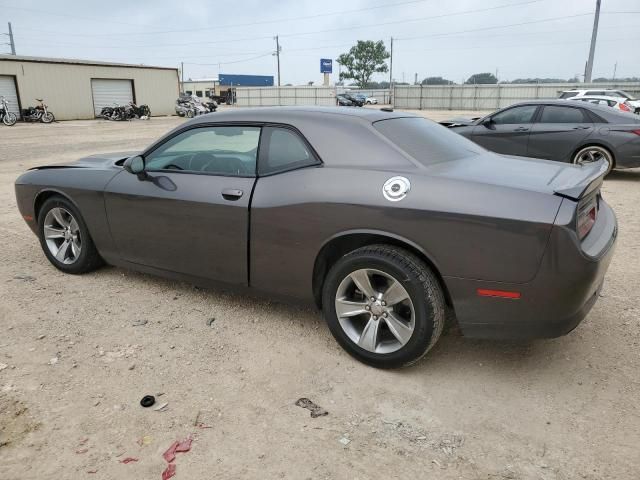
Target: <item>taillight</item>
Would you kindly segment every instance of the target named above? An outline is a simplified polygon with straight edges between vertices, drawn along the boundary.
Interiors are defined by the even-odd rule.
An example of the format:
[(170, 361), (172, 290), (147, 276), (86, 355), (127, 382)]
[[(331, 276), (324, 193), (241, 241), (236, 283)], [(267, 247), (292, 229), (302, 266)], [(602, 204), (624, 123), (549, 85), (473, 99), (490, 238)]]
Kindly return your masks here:
[(581, 203), (578, 208), (577, 227), (578, 238), (581, 240), (585, 238), (591, 230), (596, 222), (598, 210), (597, 197), (595, 196)]
[(624, 103), (619, 103), (619, 109), (623, 111), (630, 112), (631, 110), (631, 108)]
[(638, 130), (633, 130), (629, 132), (640, 136), (640, 129), (636, 129)]

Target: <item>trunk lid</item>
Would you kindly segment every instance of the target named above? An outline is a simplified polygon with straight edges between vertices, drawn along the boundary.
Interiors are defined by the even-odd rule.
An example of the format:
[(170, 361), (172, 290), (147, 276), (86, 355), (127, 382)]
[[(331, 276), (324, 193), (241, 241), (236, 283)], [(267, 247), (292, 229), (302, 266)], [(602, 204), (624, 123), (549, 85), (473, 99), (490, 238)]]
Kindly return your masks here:
[(490, 152), (484, 152), (478, 155), (432, 165), (428, 169), (429, 173), (446, 178), (484, 183), (506, 187), (559, 195), (573, 200), (577, 200), (599, 187), (607, 170), (607, 166), (604, 161), (582, 166), (553, 161), (514, 156), (501, 155)]

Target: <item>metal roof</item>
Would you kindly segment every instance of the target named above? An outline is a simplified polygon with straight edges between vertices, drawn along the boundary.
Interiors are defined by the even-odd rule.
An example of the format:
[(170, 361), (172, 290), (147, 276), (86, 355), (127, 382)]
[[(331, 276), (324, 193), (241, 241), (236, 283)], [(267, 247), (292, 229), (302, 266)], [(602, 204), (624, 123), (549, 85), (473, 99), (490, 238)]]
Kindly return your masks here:
[(28, 62), (45, 63), (60, 64), (81, 65), (114, 67), (137, 68), (157, 69), (168, 70), (173, 70), (177, 71), (177, 68), (146, 65), (142, 64), (134, 64), (118, 63), (90, 60), (77, 59), (28, 56), (14, 55), (0, 54), (0, 61), (9, 61)]

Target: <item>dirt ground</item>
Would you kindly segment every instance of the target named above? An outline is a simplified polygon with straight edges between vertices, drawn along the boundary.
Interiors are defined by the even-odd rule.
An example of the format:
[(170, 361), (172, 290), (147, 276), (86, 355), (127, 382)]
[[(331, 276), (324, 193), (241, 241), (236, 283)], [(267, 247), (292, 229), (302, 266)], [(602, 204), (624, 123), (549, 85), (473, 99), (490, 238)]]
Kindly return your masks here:
[[(640, 171), (614, 172), (605, 182), (603, 194), (616, 211), (621, 229), (618, 244), (601, 299), (577, 330), (560, 339), (522, 343), (474, 341), (450, 332), (421, 363), (401, 371), (379, 371), (354, 361), (334, 342), (317, 311), (195, 287), (110, 267), (82, 276), (63, 275), (46, 261), (37, 241), (16, 210), (13, 182), (22, 171), (35, 165), (68, 161), (87, 154), (141, 148), (183, 120), (174, 117), (131, 122), (73, 121), (49, 125), (23, 124), (0, 129), (0, 478), (9, 480), (78, 479), (160, 479), (166, 464), (161, 455), (174, 441), (193, 435), (192, 451), (177, 454), (175, 479), (356, 479), (393, 478), (475, 479), (638, 479), (640, 468)], [(307, 397), (328, 411), (329, 415), (311, 418), (309, 411), (294, 404), (301, 397)], [(140, 407), (139, 401), (145, 394), (157, 395), (158, 404), (168, 404), (162, 412)], [(451, 112), (425, 113), (438, 119), (450, 116)], [(139, 461), (122, 463), (129, 456)]]

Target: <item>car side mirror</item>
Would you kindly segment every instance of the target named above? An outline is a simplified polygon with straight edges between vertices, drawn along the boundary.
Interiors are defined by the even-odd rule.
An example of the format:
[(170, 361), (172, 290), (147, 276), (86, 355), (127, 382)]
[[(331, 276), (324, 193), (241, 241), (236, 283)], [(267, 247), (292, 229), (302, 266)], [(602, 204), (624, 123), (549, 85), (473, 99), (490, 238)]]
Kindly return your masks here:
[(490, 129), (495, 129), (495, 124), (491, 118), (485, 119), (487, 120), (482, 121), (482, 125), (487, 128)]
[(139, 155), (135, 155), (137, 156), (130, 157), (126, 159), (123, 165), (124, 169), (131, 174), (135, 174), (139, 176), (144, 175), (145, 167), (145, 162), (143, 157)]

